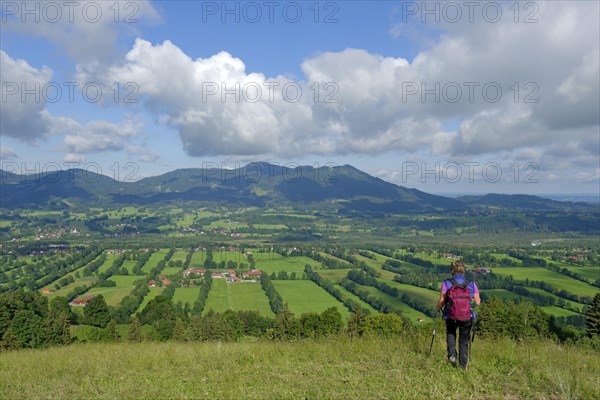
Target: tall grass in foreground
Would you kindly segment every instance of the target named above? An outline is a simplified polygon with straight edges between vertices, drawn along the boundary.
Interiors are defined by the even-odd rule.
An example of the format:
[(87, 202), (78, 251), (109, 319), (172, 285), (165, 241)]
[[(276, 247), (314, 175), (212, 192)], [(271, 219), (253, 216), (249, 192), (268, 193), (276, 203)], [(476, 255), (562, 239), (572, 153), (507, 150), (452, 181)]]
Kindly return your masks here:
[(248, 399), (584, 399), (600, 399), (600, 358), (598, 352), (556, 344), (540, 340), (521, 344), (510, 340), (477, 340), (474, 344), (471, 365), (466, 373), (444, 363), (443, 336), (436, 337), (433, 356), (428, 355), (429, 337), (422, 335), (417, 337), (388, 339), (377, 338), (310, 340), (294, 342), (182, 343), (171, 342), (163, 343), (78, 344), (41, 350), (25, 350), (0, 353), (0, 398), (9, 399), (53, 398), (58, 399), (111, 398), (152, 399), (165, 398)]

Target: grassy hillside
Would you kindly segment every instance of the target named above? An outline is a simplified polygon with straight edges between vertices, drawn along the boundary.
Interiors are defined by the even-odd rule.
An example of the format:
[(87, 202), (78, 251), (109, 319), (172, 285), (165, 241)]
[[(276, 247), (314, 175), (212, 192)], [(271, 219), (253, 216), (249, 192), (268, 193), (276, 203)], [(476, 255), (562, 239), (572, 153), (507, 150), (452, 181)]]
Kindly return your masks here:
[(411, 338), (401, 337), (392, 339), (364, 338), (351, 341), (345, 337), (322, 341), (301, 341), (292, 343), (262, 342), (223, 343), (79, 344), (42, 350), (30, 350), (0, 353), (0, 394), (6, 399), (69, 398), (123, 398), (288, 399), (440, 399), (444, 398), (505, 399), (598, 399), (600, 391), (600, 358), (597, 353), (541, 341), (520, 344), (509, 340), (495, 341), (477, 340), (474, 345), (471, 365), (467, 372), (452, 368), (443, 361), (444, 353), (441, 334), (437, 336), (433, 355), (428, 357), (429, 335)]

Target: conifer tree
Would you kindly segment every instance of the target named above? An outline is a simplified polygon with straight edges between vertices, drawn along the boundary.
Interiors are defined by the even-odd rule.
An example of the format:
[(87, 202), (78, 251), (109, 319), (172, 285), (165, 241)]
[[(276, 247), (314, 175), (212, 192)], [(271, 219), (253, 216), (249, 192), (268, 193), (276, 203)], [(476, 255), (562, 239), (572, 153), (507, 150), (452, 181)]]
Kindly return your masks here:
[(120, 341), (121, 337), (118, 331), (118, 327), (116, 321), (112, 318), (107, 325), (105, 329), (106, 329), (105, 333), (108, 340), (116, 342)]
[(139, 320), (136, 316), (136, 318), (133, 318), (129, 326), (128, 335), (128, 340), (131, 342), (141, 342), (142, 338), (141, 333), (141, 325)]
[(586, 315), (586, 322), (587, 332), (589, 336), (600, 335), (600, 292), (595, 295), (589, 308)]

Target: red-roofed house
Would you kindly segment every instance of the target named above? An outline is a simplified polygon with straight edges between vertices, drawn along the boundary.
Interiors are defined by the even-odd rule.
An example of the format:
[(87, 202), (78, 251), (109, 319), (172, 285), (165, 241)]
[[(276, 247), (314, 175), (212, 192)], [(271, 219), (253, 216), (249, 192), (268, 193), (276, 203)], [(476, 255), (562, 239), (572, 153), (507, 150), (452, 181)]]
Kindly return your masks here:
[(252, 270), (250, 271), (244, 272), (243, 275), (244, 278), (256, 278), (261, 276), (262, 275), (262, 271), (258, 270)]
[(200, 268), (189, 268), (182, 272), (184, 277), (188, 277), (191, 273), (202, 275), (206, 272), (206, 269)]
[(84, 306), (95, 297), (93, 294), (89, 294), (83, 298), (78, 298), (71, 301), (70, 305), (73, 306)]

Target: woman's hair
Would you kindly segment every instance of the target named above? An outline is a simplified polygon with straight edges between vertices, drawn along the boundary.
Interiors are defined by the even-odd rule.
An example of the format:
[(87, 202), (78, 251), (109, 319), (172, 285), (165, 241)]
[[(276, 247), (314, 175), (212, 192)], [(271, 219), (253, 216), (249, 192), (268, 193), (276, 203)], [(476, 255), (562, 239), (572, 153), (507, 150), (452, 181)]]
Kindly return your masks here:
[(462, 261), (458, 260), (456, 260), (451, 263), (451, 273), (452, 275), (456, 275), (459, 274), (464, 275), (465, 271), (465, 267)]

